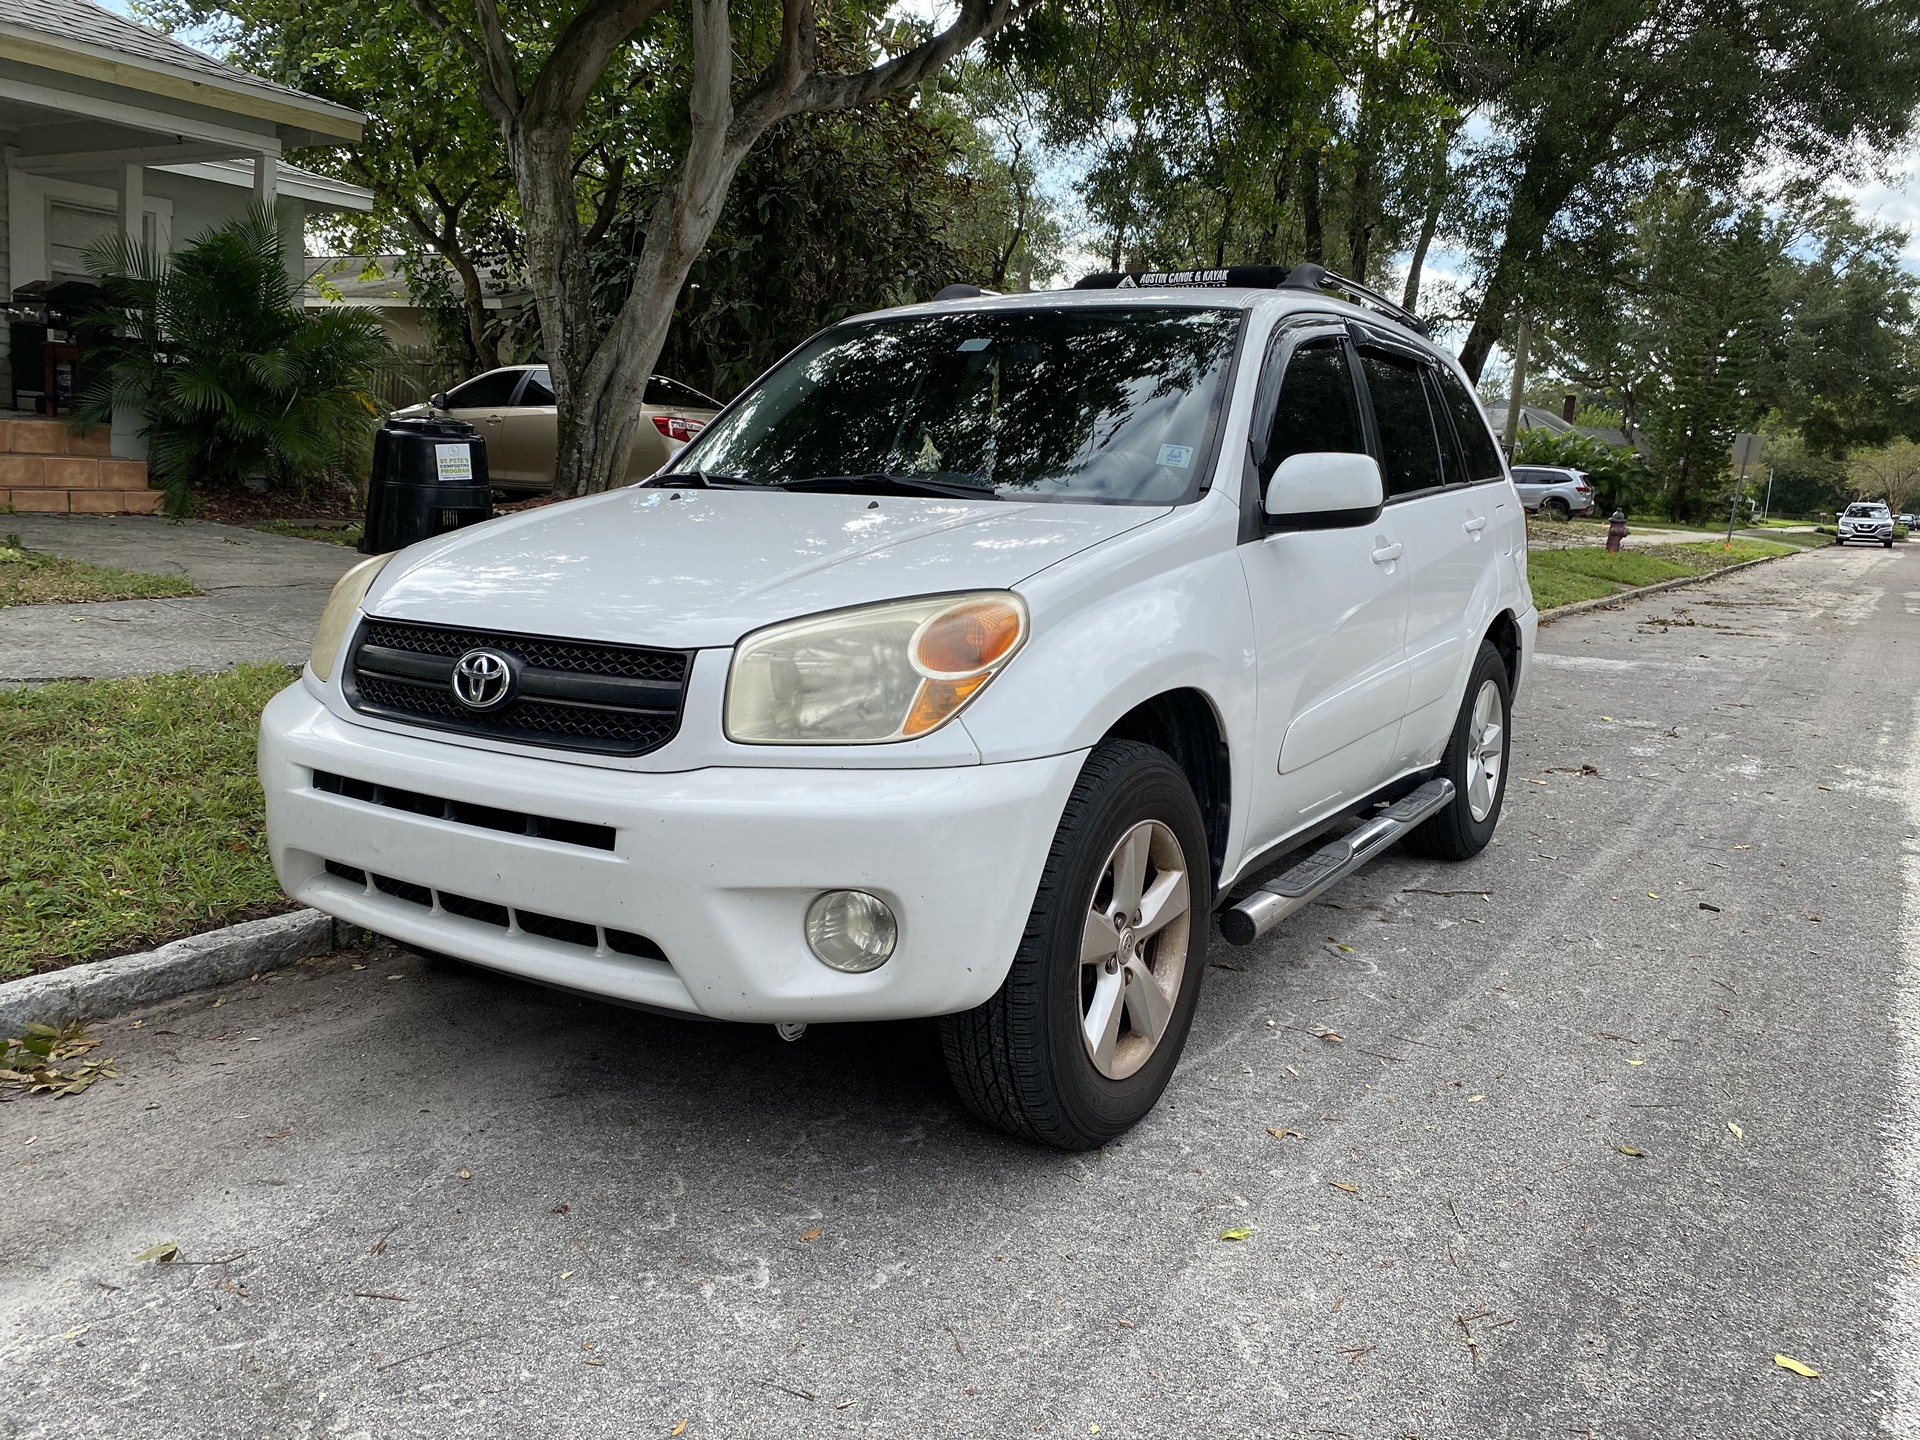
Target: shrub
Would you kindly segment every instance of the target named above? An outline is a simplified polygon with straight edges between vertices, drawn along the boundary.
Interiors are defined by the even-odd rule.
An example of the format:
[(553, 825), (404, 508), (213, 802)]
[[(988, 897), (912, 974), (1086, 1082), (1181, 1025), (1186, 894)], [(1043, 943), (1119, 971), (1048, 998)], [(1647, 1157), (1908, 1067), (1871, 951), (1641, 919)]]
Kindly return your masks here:
[(108, 422), (117, 407), (140, 413), (151, 477), (166, 491), (165, 511), (175, 516), (191, 511), (195, 487), (235, 487), (252, 477), (297, 488), (318, 477), (357, 470), (381, 413), (370, 394), (376, 376), (393, 354), (376, 322), (345, 311), (305, 311), (269, 212), (260, 210), (201, 236), (171, 258), (125, 236), (111, 235), (88, 252), (87, 264), (100, 283), (103, 303), (80, 323), (89, 380), (73, 416), (77, 429)]
[(1618, 508), (1630, 513), (1645, 500), (1652, 486), (1652, 472), (1638, 453), (1577, 432), (1556, 432), (1543, 429), (1521, 430), (1516, 443), (1514, 461), (1518, 464), (1565, 466), (1584, 471), (1595, 488), (1600, 513), (1607, 514)]

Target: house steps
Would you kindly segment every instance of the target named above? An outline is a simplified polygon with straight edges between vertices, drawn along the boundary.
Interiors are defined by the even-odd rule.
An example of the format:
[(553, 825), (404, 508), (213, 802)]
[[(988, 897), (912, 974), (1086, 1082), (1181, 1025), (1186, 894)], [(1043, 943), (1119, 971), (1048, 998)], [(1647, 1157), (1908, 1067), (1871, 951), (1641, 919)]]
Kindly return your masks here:
[(61, 419), (31, 418), (0, 418), (0, 512), (9, 507), (17, 513), (150, 514), (157, 512), (164, 494), (149, 487), (145, 461), (115, 458), (110, 454), (110, 432), (105, 425), (75, 436)]

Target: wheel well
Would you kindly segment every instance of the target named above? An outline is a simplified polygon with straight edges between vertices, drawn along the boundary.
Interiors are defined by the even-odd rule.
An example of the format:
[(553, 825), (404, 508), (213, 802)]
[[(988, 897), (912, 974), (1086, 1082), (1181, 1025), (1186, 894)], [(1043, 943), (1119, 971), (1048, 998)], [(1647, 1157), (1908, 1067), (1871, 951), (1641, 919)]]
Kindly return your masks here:
[(1503, 611), (1491, 624), (1485, 638), (1488, 643), (1492, 644), (1501, 657), (1508, 674), (1510, 692), (1517, 686), (1520, 649), (1520, 640), (1518, 627), (1511, 613)]
[(1224, 862), (1231, 809), (1230, 760), (1218, 720), (1209, 700), (1198, 690), (1184, 689), (1162, 693), (1130, 710), (1108, 730), (1106, 738), (1135, 740), (1164, 751), (1185, 772), (1205, 820), (1211, 862), (1216, 883)]

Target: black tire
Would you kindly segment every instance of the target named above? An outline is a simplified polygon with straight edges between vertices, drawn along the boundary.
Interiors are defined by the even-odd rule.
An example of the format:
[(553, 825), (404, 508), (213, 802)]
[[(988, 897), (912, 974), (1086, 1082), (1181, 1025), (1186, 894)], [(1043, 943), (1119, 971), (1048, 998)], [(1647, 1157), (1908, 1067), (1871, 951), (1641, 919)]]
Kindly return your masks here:
[[(1122, 1135), (1153, 1108), (1177, 1065), (1200, 991), (1210, 926), (1213, 879), (1203, 819), (1185, 775), (1163, 751), (1134, 741), (1104, 741), (1089, 754), (1064, 810), (1018, 950), (1002, 988), (984, 1005), (941, 1021), (942, 1046), (949, 1073), (962, 1101), (978, 1118), (1008, 1133), (1066, 1150), (1091, 1149)], [(1142, 1064), (1125, 1078), (1111, 1079), (1097, 1068), (1081, 1026), (1087, 985), (1100, 979), (1080, 958), (1089, 909), (1101, 897), (1117, 847), (1129, 831), (1154, 820), (1177, 842), (1188, 883), (1184, 949), (1167, 1023)], [(1152, 942), (1154, 974), (1177, 956), (1172, 923)], [(1132, 1008), (1118, 1003), (1123, 1025), (1131, 1026)]]
[(1884, 548), (1891, 549), (1893, 546), (1893, 541), (1890, 539), (1882, 542)]
[(1550, 496), (1543, 499), (1540, 507), (1542, 515), (1557, 522), (1567, 522), (1571, 517), (1571, 507), (1565, 499), (1555, 496)]
[[(1491, 839), (1499, 821), (1507, 778), (1511, 736), (1511, 679), (1500, 653), (1483, 640), (1471, 671), (1460, 710), (1436, 775), (1453, 781), (1456, 793), (1450, 804), (1408, 835), (1403, 844), (1409, 852), (1430, 858), (1462, 861), (1480, 853)], [(1476, 819), (1469, 796), (1468, 766), (1474, 764), (1473, 711), (1484, 686), (1493, 684), (1498, 696), (1501, 729), (1498, 774), (1492, 786), (1491, 804), (1484, 816)]]

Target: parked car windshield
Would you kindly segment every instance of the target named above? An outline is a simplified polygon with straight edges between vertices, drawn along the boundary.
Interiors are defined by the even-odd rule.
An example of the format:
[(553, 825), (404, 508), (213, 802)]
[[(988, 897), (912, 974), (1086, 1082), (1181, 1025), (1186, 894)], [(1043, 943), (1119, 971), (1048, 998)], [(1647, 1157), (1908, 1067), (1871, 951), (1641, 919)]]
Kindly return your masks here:
[(1855, 503), (1849, 507), (1847, 513), (1850, 518), (1867, 518), (1884, 516), (1889, 513), (1884, 505), (1861, 503)]
[(773, 373), (675, 460), (674, 470), (696, 470), (726, 482), (830, 488), (832, 478), (871, 482), (889, 480), (1021, 499), (1164, 504), (1186, 499), (1195, 489), (1208, 429), (1241, 326), (1238, 311), (1147, 306), (1075, 307), (901, 316), (837, 328), (818, 337)]

